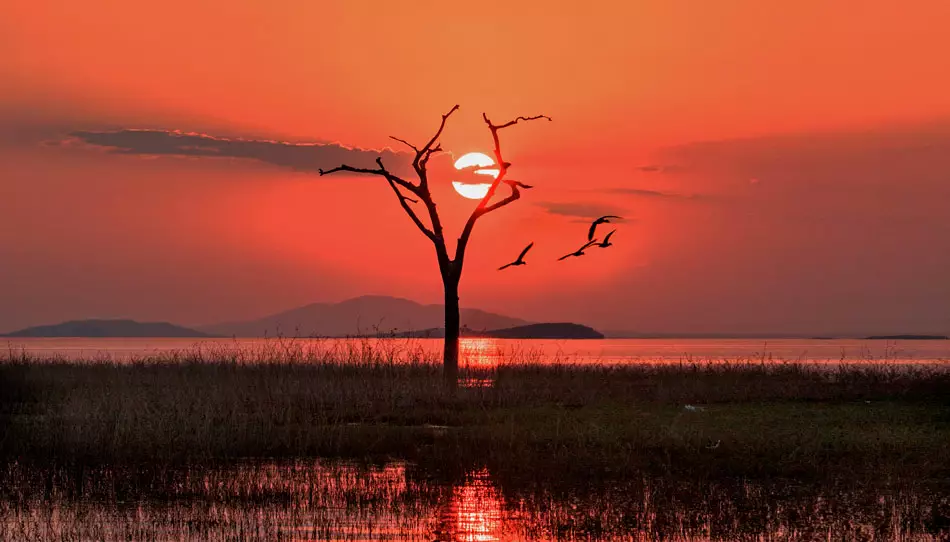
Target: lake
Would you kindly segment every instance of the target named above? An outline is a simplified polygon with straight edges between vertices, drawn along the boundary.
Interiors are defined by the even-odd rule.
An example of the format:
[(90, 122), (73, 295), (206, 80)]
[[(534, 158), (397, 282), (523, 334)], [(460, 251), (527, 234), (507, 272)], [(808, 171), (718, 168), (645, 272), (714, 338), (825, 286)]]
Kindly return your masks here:
[[(763, 361), (925, 363), (950, 361), (950, 341), (945, 340), (777, 339), (642, 339), (550, 340), (481, 339), (462, 339), (461, 349), (462, 363), (477, 366), (492, 365), (501, 361), (543, 363), (597, 363)], [(282, 356), (291, 351), (313, 358), (340, 352), (358, 352), (371, 348), (384, 353), (396, 360), (437, 360), (441, 354), (441, 341), (437, 339), (207, 339), (147, 338), (6, 338), (0, 344), (9, 353), (26, 353), (41, 357), (72, 359), (108, 359), (116, 361), (199, 352), (209, 357), (240, 354), (251, 357)]]

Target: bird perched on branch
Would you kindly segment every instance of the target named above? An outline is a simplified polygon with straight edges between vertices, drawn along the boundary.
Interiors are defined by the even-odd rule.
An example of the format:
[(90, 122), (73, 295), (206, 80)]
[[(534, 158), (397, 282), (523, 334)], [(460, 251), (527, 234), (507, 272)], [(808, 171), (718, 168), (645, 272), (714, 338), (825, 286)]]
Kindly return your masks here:
[(606, 215), (600, 217), (593, 221), (589, 229), (588, 236), (588, 240), (593, 240), (597, 226), (604, 223), (610, 223), (610, 219), (621, 219), (623, 218), (618, 216), (612, 215)]
[(565, 255), (558, 259), (559, 262), (573, 256), (574, 257), (579, 257), (585, 254), (584, 250), (598, 243), (597, 239), (588, 242), (581, 247), (577, 250), (571, 253)]
[(524, 257), (528, 251), (532, 248), (534, 243), (532, 242), (524, 248), (515, 261), (504, 265), (498, 268), (498, 270), (502, 270), (512, 266), (517, 266), (526, 265), (526, 262), (524, 261)]
[(526, 189), (530, 189), (533, 188), (533, 185), (528, 185), (519, 181), (511, 180), (506, 180), (501, 181), (507, 184), (513, 188), (518, 187)]

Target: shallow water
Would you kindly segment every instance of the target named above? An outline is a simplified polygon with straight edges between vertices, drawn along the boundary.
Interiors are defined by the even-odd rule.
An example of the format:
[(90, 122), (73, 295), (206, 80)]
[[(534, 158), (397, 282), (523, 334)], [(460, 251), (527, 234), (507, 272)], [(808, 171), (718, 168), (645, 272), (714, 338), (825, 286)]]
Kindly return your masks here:
[[(898, 341), (848, 339), (824, 340), (802, 339), (644, 339), (550, 340), (463, 339), (461, 347), (462, 363), (475, 366), (490, 366), (499, 362), (568, 363), (597, 363), (767, 361), (925, 363), (931, 362), (950, 363), (950, 340)], [(299, 359), (319, 359), (324, 356), (344, 355), (351, 359), (370, 352), (383, 353), (395, 360), (416, 359), (421, 361), (436, 359), (441, 355), (442, 342), (437, 339), (202, 339), (150, 338), (7, 338), (0, 346), (13, 355), (25, 353), (43, 357), (126, 360), (151, 356), (168, 356), (186, 353), (203, 352), (209, 360), (236, 352), (249, 358), (275, 356)]]
[(625, 481), (595, 480), (514, 480), (498, 478), (484, 467), (453, 474), (433, 472), (402, 462), (368, 465), (343, 462), (299, 461), (290, 463), (252, 462), (227, 466), (162, 469), (32, 468), (15, 464), (5, 467), (0, 494), (0, 540), (451, 540), (456, 541), (561, 540), (946, 540), (950, 533), (950, 495), (941, 489), (829, 482), (805, 487), (785, 480), (766, 484), (647, 477)]

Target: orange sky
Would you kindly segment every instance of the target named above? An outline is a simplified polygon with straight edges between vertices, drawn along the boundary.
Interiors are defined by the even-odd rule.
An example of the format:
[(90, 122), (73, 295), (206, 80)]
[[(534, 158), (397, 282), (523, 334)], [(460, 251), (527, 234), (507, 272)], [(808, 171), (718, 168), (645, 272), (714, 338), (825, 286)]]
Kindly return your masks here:
[[(950, 231), (945, 204), (950, 198), (950, 73), (944, 57), (950, 48), (950, 3), (942, 1), (853, 3), (808, 1), (782, 3), (645, 1), (557, 6), (549, 2), (206, 2), (32, 1), (6, 1), (0, 32), (0, 331), (70, 318), (123, 316), (195, 324), (261, 315), (305, 303), (376, 292), (438, 303), (440, 288), (432, 249), (401, 212), (388, 188), (376, 179), (327, 178), (260, 160), (114, 152), (69, 134), (144, 128), (263, 140), (334, 143), (382, 149), (394, 134), (420, 143), (431, 134), (441, 114), (457, 102), (463, 106), (446, 131), (442, 146), (456, 153), (490, 149), (481, 111), (500, 121), (522, 114), (547, 113), (555, 122), (513, 127), (502, 134), (513, 177), (537, 186), (525, 199), (479, 222), (463, 279), (461, 303), (532, 319), (569, 319), (605, 328), (651, 331), (848, 332), (948, 331), (950, 251), (938, 250)], [(587, 260), (554, 262), (583, 238), (588, 215), (616, 211), (631, 219), (616, 234), (617, 245)], [(446, 173), (435, 192), (448, 223), (459, 224), (472, 204), (452, 193)], [(535, 240), (529, 266), (501, 273), (494, 270)]]

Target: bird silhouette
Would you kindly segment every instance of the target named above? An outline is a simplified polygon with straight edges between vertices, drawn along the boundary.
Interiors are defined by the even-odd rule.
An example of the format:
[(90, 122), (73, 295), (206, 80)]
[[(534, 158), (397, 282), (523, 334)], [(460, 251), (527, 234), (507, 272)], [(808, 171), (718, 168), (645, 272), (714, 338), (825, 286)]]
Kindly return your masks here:
[(524, 188), (525, 189), (529, 189), (533, 188), (533, 185), (528, 185), (519, 181), (511, 180), (503, 180), (503, 183), (504, 182), (513, 188), (516, 187)]
[(588, 240), (593, 240), (596, 228), (599, 224), (606, 223), (610, 223), (610, 219), (621, 219), (623, 218), (618, 216), (612, 215), (606, 215), (600, 217), (593, 221), (589, 229), (588, 236)]
[(614, 245), (610, 241), (611, 236), (618, 230), (614, 229), (606, 235), (603, 241), (592, 245), (602, 248), (606, 248)]
[(593, 240), (588, 242), (581, 247), (577, 250), (571, 253), (565, 255), (558, 259), (558, 261), (561, 261), (573, 256), (573, 257), (577, 257), (581, 256), (585, 254), (584, 250), (594, 245), (599, 241)]
[(504, 265), (498, 268), (498, 270), (502, 270), (507, 268), (511, 266), (515, 266), (526, 265), (526, 263), (523, 259), (527, 252), (532, 248), (534, 243), (532, 242), (524, 248), (515, 261)]

